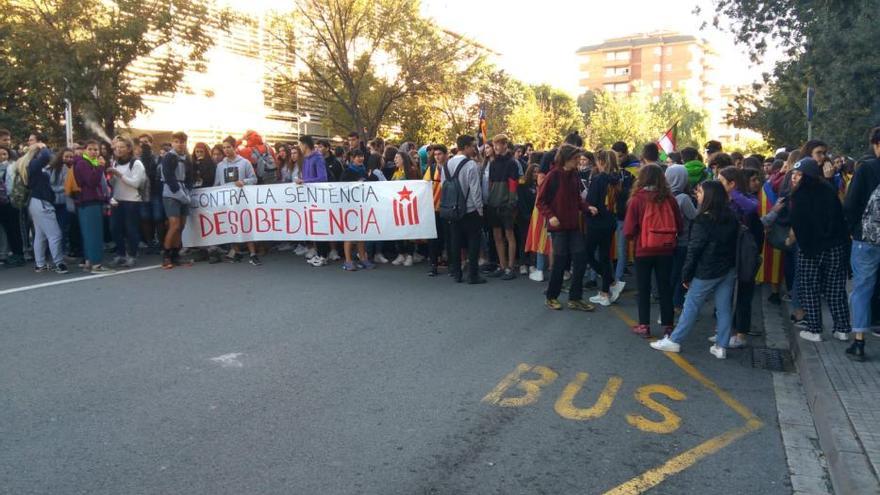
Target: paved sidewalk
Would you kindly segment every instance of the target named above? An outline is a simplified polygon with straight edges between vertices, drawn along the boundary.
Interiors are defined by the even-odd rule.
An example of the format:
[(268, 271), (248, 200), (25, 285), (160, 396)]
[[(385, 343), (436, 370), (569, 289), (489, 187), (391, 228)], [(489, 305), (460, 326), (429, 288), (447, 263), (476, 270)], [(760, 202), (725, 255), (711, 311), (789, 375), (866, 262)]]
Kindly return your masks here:
[[(869, 354), (869, 360), (862, 363), (850, 361), (844, 352), (850, 343), (831, 339), (830, 331), (824, 333), (827, 341), (818, 344), (799, 339), (797, 330), (788, 323), (791, 347), (818, 433), (820, 445), (827, 459), (834, 491), (838, 493), (880, 494), (880, 385), (880, 339), (867, 334), (866, 350)], [(788, 322), (788, 305), (776, 307)], [(823, 316), (827, 328), (832, 320), (826, 310)], [(765, 302), (764, 311), (772, 311), (774, 307)]]

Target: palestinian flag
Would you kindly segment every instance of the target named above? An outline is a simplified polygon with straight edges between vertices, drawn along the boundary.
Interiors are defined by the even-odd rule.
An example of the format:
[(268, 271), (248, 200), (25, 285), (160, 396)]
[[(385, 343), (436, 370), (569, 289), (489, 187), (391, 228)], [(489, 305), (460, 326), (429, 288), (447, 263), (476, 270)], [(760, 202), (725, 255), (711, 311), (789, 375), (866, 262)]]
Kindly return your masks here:
[(677, 122), (658, 139), (657, 144), (661, 151), (661, 161), (666, 161), (668, 154), (676, 151), (676, 144), (675, 137), (677, 126)]

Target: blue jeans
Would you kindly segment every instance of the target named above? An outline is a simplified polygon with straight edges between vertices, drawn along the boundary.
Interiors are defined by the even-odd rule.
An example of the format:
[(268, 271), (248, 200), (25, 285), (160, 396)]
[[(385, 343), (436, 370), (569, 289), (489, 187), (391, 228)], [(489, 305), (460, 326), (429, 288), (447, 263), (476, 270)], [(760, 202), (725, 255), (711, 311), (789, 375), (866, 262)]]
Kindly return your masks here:
[(685, 300), (683, 310), (675, 329), (670, 338), (673, 342), (680, 343), (684, 340), (692, 329), (697, 320), (700, 310), (710, 295), (714, 292), (714, 299), (717, 321), (717, 334), (716, 345), (720, 347), (727, 347), (730, 337), (733, 319), (733, 309), (732, 305), (733, 293), (736, 280), (735, 271), (731, 270), (728, 274), (718, 278), (709, 280), (693, 279), (690, 284)]
[(544, 272), (547, 268), (548, 260), (548, 256), (543, 254), (536, 254), (536, 270)]
[(140, 222), (140, 211), (142, 203), (129, 201), (119, 201), (117, 206), (112, 210), (111, 219), (111, 227), (112, 235), (115, 245), (115, 254), (120, 257), (125, 256), (127, 251), (129, 256), (136, 257), (140, 238), (139, 228)]
[(624, 221), (618, 219), (617, 223), (616, 236), (616, 249), (617, 259), (614, 276), (616, 281), (622, 281), (627, 261), (627, 243), (623, 231)]
[(880, 259), (880, 246), (859, 241), (853, 241), (850, 258), (853, 275), (853, 288), (850, 298), (850, 306), (852, 313), (852, 332), (863, 333), (871, 328), (871, 302), (874, 291)]
[(677, 246), (673, 255), (673, 261), (671, 277), (671, 285), (673, 293), (673, 308), (682, 308), (684, 303), (685, 295), (685, 290), (682, 284), (682, 275), (683, 267), (687, 253), (687, 246)]

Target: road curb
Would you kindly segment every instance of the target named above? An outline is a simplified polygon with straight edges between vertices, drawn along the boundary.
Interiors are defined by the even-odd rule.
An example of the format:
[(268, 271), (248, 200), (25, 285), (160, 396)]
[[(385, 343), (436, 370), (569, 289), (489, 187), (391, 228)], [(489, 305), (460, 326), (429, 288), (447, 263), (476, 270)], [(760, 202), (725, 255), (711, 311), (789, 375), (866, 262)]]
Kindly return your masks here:
[[(832, 384), (815, 344), (801, 340), (790, 323), (785, 322), (783, 317), (783, 324), (787, 334), (794, 363), (799, 374), (818, 435), (820, 446), (826, 458), (832, 485), (836, 494), (871, 494), (880, 495), (880, 481), (874, 473), (866, 453)], [(788, 305), (784, 304), (778, 308), (772, 308), (765, 300), (763, 303), (765, 312), (775, 310), (784, 316), (789, 310)]]

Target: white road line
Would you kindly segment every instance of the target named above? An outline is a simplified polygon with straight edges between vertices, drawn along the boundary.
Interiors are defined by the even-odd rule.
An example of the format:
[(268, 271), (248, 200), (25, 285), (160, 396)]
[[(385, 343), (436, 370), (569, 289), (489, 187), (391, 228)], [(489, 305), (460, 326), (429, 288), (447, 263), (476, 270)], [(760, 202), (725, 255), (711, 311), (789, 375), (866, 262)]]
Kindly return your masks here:
[(161, 267), (161, 265), (148, 266), (111, 272), (80, 277), (63, 279), (55, 281), (32, 285), (2, 290), (0, 290), (0, 296), (60, 285), (97, 279), (156, 269)]

